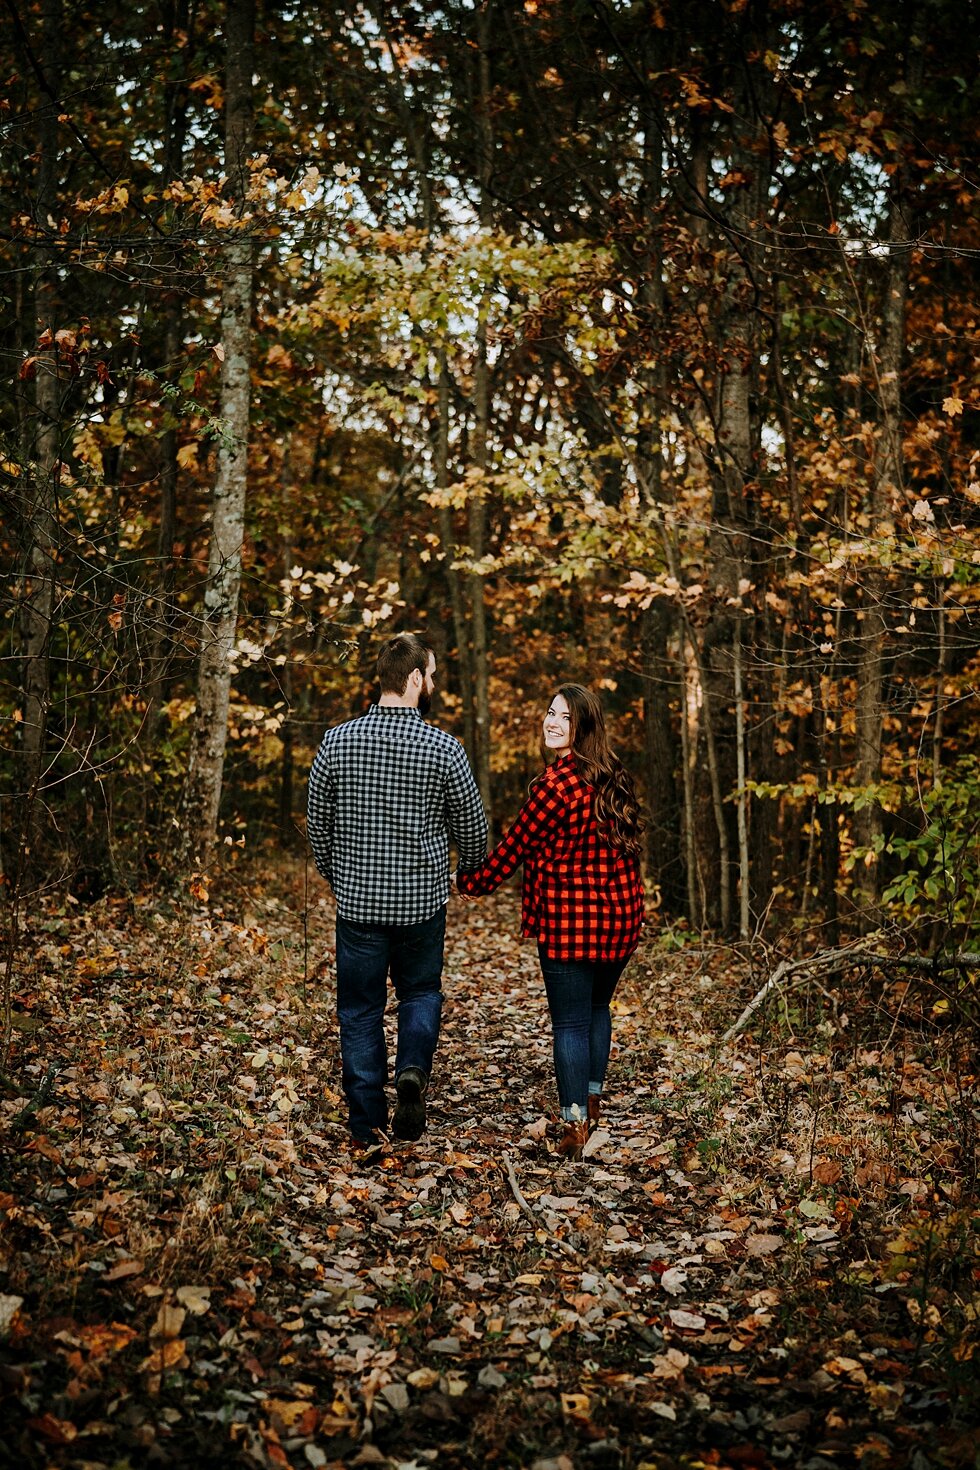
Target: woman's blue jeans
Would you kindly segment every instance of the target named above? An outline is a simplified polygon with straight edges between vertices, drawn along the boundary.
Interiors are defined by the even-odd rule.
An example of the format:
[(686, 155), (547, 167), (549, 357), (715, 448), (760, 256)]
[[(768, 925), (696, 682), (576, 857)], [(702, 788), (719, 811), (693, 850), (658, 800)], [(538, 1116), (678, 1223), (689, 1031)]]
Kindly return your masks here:
[(397, 1043), (395, 1077), (407, 1068), (417, 1068), (429, 1076), (439, 1034), (442, 1006), (441, 980), (443, 965), (446, 913), (445, 906), (423, 922), (409, 925), (374, 925), (336, 919), (337, 1009), (340, 1031), (343, 1089), (348, 1103), (350, 1131), (355, 1138), (366, 1142), (387, 1129), (388, 1109), (385, 1089), (388, 1079), (388, 1057), (383, 1025), (387, 996), (387, 983), (389, 972), (397, 1001)]
[(546, 989), (553, 1030), (553, 1052), (560, 1104), (564, 1117), (575, 1106), (581, 1109), (581, 1117), (585, 1118), (589, 1091), (600, 1092), (605, 1078), (611, 1043), (610, 1002), (627, 961), (567, 961), (552, 958), (543, 953), (539, 945), (539, 957)]

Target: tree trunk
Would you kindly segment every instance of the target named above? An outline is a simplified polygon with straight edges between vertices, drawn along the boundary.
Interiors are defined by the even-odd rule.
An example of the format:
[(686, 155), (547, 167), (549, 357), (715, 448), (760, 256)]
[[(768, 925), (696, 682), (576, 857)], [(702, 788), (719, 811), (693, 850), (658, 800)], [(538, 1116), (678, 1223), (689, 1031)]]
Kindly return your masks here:
[(713, 804), (719, 825), (719, 847), (710, 890), (718, 895), (715, 919), (725, 931), (730, 921), (734, 866), (729, 856), (735, 847), (731, 807), (725, 800), (736, 785), (736, 734), (733, 717), (735, 702), (733, 667), (735, 620), (744, 616), (742, 581), (749, 580), (753, 515), (748, 490), (757, 477), (758, 412), (752, 391), (758, 354), (756, 293), (758, 288), (760, 222), (766, 207), (768, 176), (760, 105), (767, 88), (766, 74), (746, 58), (736, 92), (735, 134), (731, 141), (732, 173), (743, 180), (730, 190), (727, 223), (726, 288), (721, 306), (719, 331), (720, 387), (716, 391), (717, 441), (712, 453), (712, 521), (709, 542), (714, 603), (702, 644), (702, 666), (705, 739), (714, 738)]
[[(478, 570), (468, 577), (472, 636), (472, 675), (474, 696), (475, 752), (475, 777), (487, 816), (491, 821), (489, 675), (488, 666), (488, 639), (484, 574)], [(489, 110), (489, 25), (492, 0), (484, 0), (478, 16), (478, 106), (480, 190), (480, 226), (487, 230), (491, 223), (489, 180), (492, 163), (492, 140)], [(474, 372), (474, 417), (471, 455), (474, 468), (485, 472), (489, 459), (490, 393), (486, 321), (482, 308), (476, 334), (476, 358)], [(486, 501), (483, 493), (470, 497), (468, 508), (468, 537), (472, 561), (479, 562), (485, 554), (486, 532)], [(480, 476), (481, 492), (485, 489)]]
[[(252, 295), (252, 242), (247, 227), (237, 222), (225, 251), (221, 331), (223, 353), (220, 415), (223, 426), (212, 505), (212, 524), (197, 689), (197, 703), (184, 796), (184, 855), (187, 861), (206, 865), (216, 840), (227, 732), (234, 642), (240, 590), (246, 495), (250, 380), (250, 326)], [(242, 214), (245, 210), (253, 119), (252, 64), (254, 21), (253, 0), (226, 0), (226, 81), (225, 172)]]
[[(160, 519), (157, 542), (157, 613), (151, 634), (147, 686), (148, 723), (152, 729), (153, 714), (165, 700), (165, 682), (174, 640), (176, 573), (174, 551), (178, 528), (178, 460), (179, 438), (175, 412), (169, 411), (159, 442)], [(187, 131), (187, 105), (186, 66), (191, 43), (189, 34), (191, 23), (189, 0), (175, 0), (166, 8), (166, 35), (177, 76), (168, 89), (162, 177), (164, 188), (182, 176)], [(183, 346), (184, 305), (180, 293), (172, 289), (164, 294), (162, 306), (163, 332), (161, 375), (171, 384), (179, 380)], [(178, 35), (187, 35), (187, 46), (176, 45)]]
[[(462, 580), (459, 571), (453, 564), (457, 555), (457, 541), (451, 508), (444, 505), (439, 508), (439, 527), (444, 559), (444, 566), (452, 612), (457, 659), (457, 674), (463, 714), (463, 731), (464, 743), (472, 765), (476, 763), (475, 697)], [(435, 476), (437, 489), (445, 491), (449, 482), (449, 442), (450, 382), (445, 349), (440, 358)]]
[[(903, 485), (903, 462), (900, 377), (904, 354), (906, 303), (909, 273), (909, 233), (899, 169), (890, 208), (888, 236), (890, 251), (886, 275), (880, 346), (876, 368), (880, 418), (869, 510), (873, 538), (885, 543), (894, 536), (895, 518), (894, 507)], [(869, 788), (880, 780), (883, 720), (883, 659), (886, 628), (884, 605), (888, 573), (874, 565), (867, 570), (856, 680), (855, 753), (855, 785)], [(882, 808), (873, 800), (854, 814), (855, 845), (871, 851), (882, 832)], [(874, 859), (856, 864), (856, 897), (867, 922), (871, 922), (870, 910), (877, 902), (879, 863)]]
[[(32, 842), (36, 792), (42, 779), (48, 709), (50, 701), (50, 649), (55, 596), (55, 559), (60, 471), (60, 393), (58, 348), (53, 339), (56, 308), (56, 280), (45, 241), (57, 210), (58, 180), (58, 107), (45, 97), (40, 110), (37, 186), (34, 223), (34, 313), (37, 347), (33, 432), (30, 443), (32, 534), (23, 573), (20, 621), (23, 668), (22, 774), (20, 794), (24, 802), (21, 839), (29, 848)], [(43, 0), (40, 53), (46, 88), (52, 100), (60, 94), (62, 0)]]
[(751, 882), (749, 852), (747, 794), (745, 790), (746, 772), (745, 704), (743, 685), (742, 650), (742, 619), (736, 619), (734, 642), (734, 680), (736, 747), (737, 795), (736, 799), (739, 865), (739, 938), (746, 943), (750, 936), (750, 896)]
[[(645, 772), (649, 823), (647, 834), (648, 873), (660, 893), (664, 913), (677, 914), (683, 911), (685, 896), (681, 846), (677, 773), (683, 764), (671, 712), (671, 691), (679, 681), (669, 654), (670, 638), (676, 627), (676, 616), (669, 600), (657, 598), (642, 615), (640, 644), (643, 699)], [(661, 211), (664, 181), (663, 142), (659, 120), (652, 113), (644, 118), (643, 188), (641, 206), (651, 244), (644, 265), (640, 297), (646, 316), (646, 332), (652, 342), (662, 341), (665, 333), (665, 300)], [(664, 355), (658, 351), (654, 365), (640, 374), (644, 399), (637, 438), (637, 459), (642, 469), (640, 483), (648, 500), (658, 512), (675, 501), (673, 481), (663, 473), (663, 420), (669, 406)], [(650, 73), (657, 72), (661, 63), (659, 33), (653, 28), (648, 39), (647, 62)], [(621, 497), (622, 472), (616, 468)], [(664, 535), (674, 534), (665, 526)]]
[(680, 685), (680, 720), (685, 720), (683, 676), (673, 665), (669, 652), (669, 641), (673, 618), (666, 599), (657, 599), (643, 615), (641, 629), (646, 787), (649, 822), (647, 837), (648, 873), (660, 892), (664, 913), (676, 915), (684, 908), (685, 892), (680, 835), (681, 810), (678, 798), (677, 775), (684, 758), (678, 751), (671, 711), (671, 694)]

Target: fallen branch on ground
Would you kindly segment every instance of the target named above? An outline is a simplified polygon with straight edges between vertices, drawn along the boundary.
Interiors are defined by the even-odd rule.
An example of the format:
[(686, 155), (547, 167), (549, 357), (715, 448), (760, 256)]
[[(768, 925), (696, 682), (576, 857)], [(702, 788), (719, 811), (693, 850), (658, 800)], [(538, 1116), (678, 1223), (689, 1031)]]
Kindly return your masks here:
[(744, 1026), (749, 1018), (772, 990), (777, 989), (786, 976), (799, 971), (807, 972), (805, 978), (815, 972), (830, 973), (854, 966), (876, 966), (883, 969), (894, 967), (919, 970), (936, 974), (958, 969), (967, 970), (980, 967), (980, 954), (965, 951), (947, 958), (920, 956), (894, 956), (856, 949), (824, 950), (812, 956), (795, 961), (783, 960), (746, 1006), (736, 1021), (721, 1037), (723, 1043), (732, 1039)]

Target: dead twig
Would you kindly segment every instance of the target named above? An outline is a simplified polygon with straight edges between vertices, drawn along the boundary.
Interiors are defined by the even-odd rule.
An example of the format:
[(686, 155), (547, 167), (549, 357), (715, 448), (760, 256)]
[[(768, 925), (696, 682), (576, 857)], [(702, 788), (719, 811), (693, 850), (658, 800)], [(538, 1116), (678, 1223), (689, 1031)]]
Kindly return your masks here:
[(11, 1132), (23, 1131), (27, 1126), (30, 1120), (47, 1102), (53, 1089), (55, 1080), (60, 1070), (59, 1064), (51, 1063), (36, 1093), (25, 1106), (14, 1116), (9, 1126)]
[(881, 969), (902, 968), (938, 974), (959, 969), (967, 970), (980, 967), (980, 953), (962, 952), (945, 958), (922, 956), (894, 956), (856, 949), (831, 949), (797, 961), (783, 960), (745, 1007), (736, 1021), (721, 1037), (722, 1044), (729, 1041), (742, 1030), (749, 1018), (772, 990), (779, 989), (784, 978), (796, 972), (805, 972), (792, 985), (807, 983), (814, 973), (831, 973), (854, 966), (873, 966)]

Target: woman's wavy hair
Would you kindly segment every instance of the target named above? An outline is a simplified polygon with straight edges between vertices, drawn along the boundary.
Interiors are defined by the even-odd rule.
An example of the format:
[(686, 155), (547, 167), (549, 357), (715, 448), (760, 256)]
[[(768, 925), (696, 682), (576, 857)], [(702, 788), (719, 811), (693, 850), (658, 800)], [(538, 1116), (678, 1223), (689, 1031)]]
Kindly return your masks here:
[(602, 706), (597, 696), (586, 687), (576, 684), (563, 684), (554, 692), (564, 698), (569, 708), (571, 753), (579, 773), (595, 792), (595, 817), (612, 845), (634, 856), (640, 856), (641, 836), (645, 825), (634, 782), (630, 774), (609, 746)]

